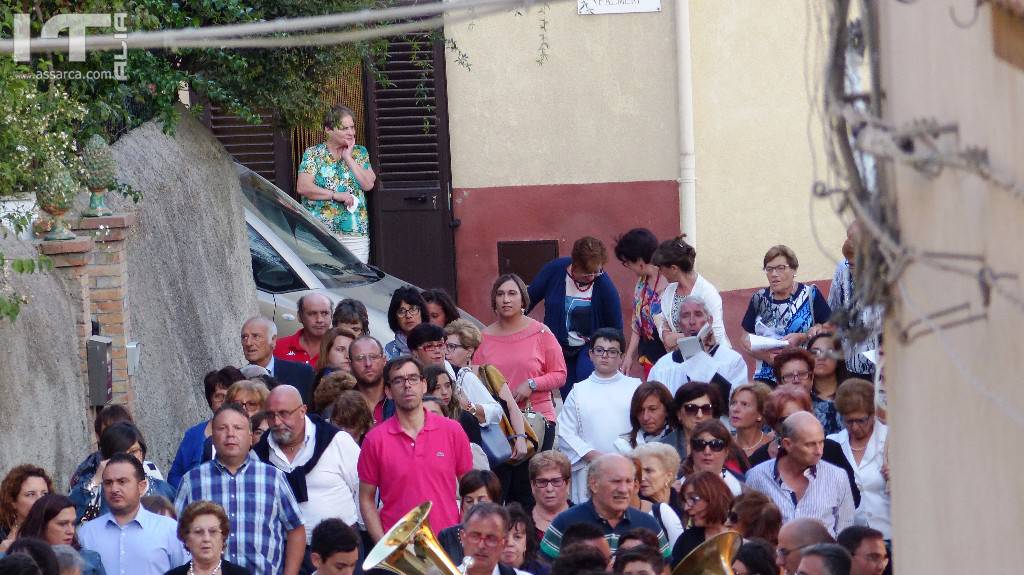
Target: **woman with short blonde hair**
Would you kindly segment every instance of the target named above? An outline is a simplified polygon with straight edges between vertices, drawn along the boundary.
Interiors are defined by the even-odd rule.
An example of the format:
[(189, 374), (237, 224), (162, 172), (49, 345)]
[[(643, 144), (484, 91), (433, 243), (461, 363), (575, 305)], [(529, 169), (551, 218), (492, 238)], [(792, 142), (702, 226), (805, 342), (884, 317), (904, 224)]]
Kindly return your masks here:
[(242, 380), (234, 383), (229, 387), (225, 399), (225, 403), (237, 403), (241, 405), (250, 417), (259, 412), (264, 410), (267, 398), (269, 395), (269, 390), (263, 382), (255, 380)]

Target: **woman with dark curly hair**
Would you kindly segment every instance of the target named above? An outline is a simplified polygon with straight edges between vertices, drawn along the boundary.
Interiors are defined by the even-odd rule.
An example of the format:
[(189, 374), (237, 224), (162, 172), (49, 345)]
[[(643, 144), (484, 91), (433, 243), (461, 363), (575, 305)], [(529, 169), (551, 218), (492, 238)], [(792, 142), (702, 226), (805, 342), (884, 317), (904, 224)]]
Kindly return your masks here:
[(513, 502), (506, 507), (510, 517), (510, 521), (508, 538), (500, 559), (501, 563), (533, 575), (547, 575), (550, 569), (538, 560), (539, 542), (533, 520), (520, 504)]
[(105, 573), (100, 556), (97, 552), (83, 549), (77, 539), (75, 527), (76, 512), (74, 502), (65, 495), (50, 493), (37, 500), (33, 505), (22, 526), (19, 537), (34, 537), (45, 541), (50, 545), (68, 545), (77, 550), (85, 565), (81, 575), (101, 575)]
[(399, 287), (392, 295), (388, 311), (388, 324), (395, 336), (394, 340), (385, 345), (384, 352), (388, 359), (394, 359), (401, 355), (410, 355), (410, 350), (407, 343), (407, 338), (410, 332), (419, 324), (427, 322), (427, 313), (426, 304), (419, 291), (412, 287)]
[(0, 552), (7, 552), (9, 547), (19, 536), (21, 527), (36, 500), (53, 491), (53, 484), (51, 478), (43, 468), (28, 463), (14, 467), (0, 483)]

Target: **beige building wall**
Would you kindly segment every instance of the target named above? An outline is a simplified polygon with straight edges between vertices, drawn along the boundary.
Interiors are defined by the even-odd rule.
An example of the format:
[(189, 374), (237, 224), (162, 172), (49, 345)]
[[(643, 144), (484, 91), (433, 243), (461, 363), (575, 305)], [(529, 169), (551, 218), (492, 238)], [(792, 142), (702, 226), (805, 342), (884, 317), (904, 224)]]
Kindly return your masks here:
[[(1024, 310), (995, 292), (986, 311), (977, 279), (935, 270), (915, 262), (902, 277), (886, 333), (886, 370), (891, 425), (890, 452), (896, 569), (916, 573), (1014, 573), (1021, 562), (1015, 547), (1024, 536), (1024, 491), (1020, 486), (1024, 470), (1016, 440), (1024, 430), (1024, 390), (1019, 375), (1024, 369), (1021, 338)], [(920, 2), (910, 5), (883, 1), (880, 5), (883, 76), (887, 119), (902, 125), (921, 117), (960, 124), (960, 144), (986, 147), (994, 168), (1024, 183), (1024, 72), (993, 57), (991, 6), (981, 9), (978, 21), (966, 30), (954, 26), (945, 3)], [(894, 180), (898, 200), (900, 232), (904, 244), (920, 250), (983, 255), (988, 265), (998, 272), (1024, 274), (1024, 202), (974, 176), (946, 169), (938, 179), (927, 179), (908, 166), (899, 165)], [(987, 311), (987, 319), (903, 343), (897, 330), (925, 314), (968, 302), (972, 314)], [(1007, 280), (1002, 285), (1019, 298), (1024, 296), (1020, 281)], [(976, 271), (977, 263), (958, 260), (956, 266)], [(965, 2), (960, 18), (968, 18), (969, 10)], [(966, 312), (942, 319), (960, 319)]]
[[(821, 100), (819, 93), (822, 47), (818, 40), (819, 15), (807, 12), (816, 2), (752, 2), (748, 0), (690, 1), (692, 35), (694, 116), (696, 148), (697, 189), (698, 267), (721, 291), (767, 285), (761, 263), (768, 248), (779, 243), (792, 247), (801, 262), (797, 280), (830, 279), (845, 236), (845, 228), (825, 201), (810, 201), (812, 183), (825, 175), (820, 119), (812, 117), (813, 109)], [(814, 238), (815, 226), (828, 255), (822, 252)]]
[[(448, 27), (445, 32), (470, 56), (471, 70), (456, 63), (454, 54), (449, 50), (447, 65), (453, 184), (457, 188), (664, 180), (678, 178), (677, 114), (673, 2), (665, 1), (661, 13), (578, 16), (575, 2), (557, 2), (543, 9), (541, 5), (519, 15), (507, 12)], [(540, 18), (547, 16), (548, 58), (539, 65)]]

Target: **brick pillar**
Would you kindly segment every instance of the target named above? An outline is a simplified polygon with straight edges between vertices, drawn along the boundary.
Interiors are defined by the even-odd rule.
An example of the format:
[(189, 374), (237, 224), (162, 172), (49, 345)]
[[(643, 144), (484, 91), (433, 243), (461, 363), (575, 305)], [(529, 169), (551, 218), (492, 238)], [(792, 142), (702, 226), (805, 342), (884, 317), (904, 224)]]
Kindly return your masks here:
[(73, 225), (74, 232), (81, 236), (90, 236), (96, 245), (90, 254), (87, 269), (91, 317), (99, 322), (101, 335), (112, 338), (112, 372), (113, 403), (131, 404), (134, 398), (130, 379), (128, 375), (126, 345), (131, 333), (128, 313), (126, 251), (127, 230), (137, 221), (133, 214), (116, 214), (108, 217), (82, 218)]
[(88, 382), (88, 370), (86, 360), (86, 340), (91, 334), (90, 280), (87, 267), (95, 244), (90, 237), (80, 237), (72, 240), (62, 241), (44, 241), (39, 246), (40, 252), (51, 258), (58, 275), (62, 279), (72, 305), (75, 306), (76, 330), (79, 340), (79, 349), (81, 384), (87, 388)]

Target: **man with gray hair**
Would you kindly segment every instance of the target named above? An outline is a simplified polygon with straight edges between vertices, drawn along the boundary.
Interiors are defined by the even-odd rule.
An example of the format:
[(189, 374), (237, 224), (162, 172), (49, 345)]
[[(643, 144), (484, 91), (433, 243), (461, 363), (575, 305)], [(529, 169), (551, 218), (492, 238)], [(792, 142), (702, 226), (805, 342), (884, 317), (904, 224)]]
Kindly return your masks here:
[(824, 432), (821, 424), (813, 414), (800, 410), (786, 418), (781, 427), (781, 444), (777, 457), (760, 464), (748, 471), (746, 478), (747, 487), (760, 491), (769, 497), (780, 509), (785, 523), (799, 517), (815, 518), (822, 523), (833, 537), (838, 533), (853, 523), (854, 508), (853, 497), (848, 479), (843, 469), (821, 460), (824, 447)]
[(802, 558), (797, 571), (797, 575), (850, 575), (851, 558), (847, 550), (838, 544), (830, 543), (811, 545), (802, 551)]
[(241, 335), (241, 343), (244, 356), (249, 365), (242, 368), (242, 372), (249, 378), (262, 374), (268, 374), (281, 382), (292, 386), (299, 390), (305, 404), (311, 406), (314, 371), (310, 366), (302, 363), (277, 359), (273, 356), (277, 338), (277, 328), (273, 321), (261, 316), (257, 316), (247, 320), (242, 326)]
[(731, 348), (722, 346), (716, 341), (712, 325), (714, 321), (705, 301), (699, 296), (689, 295), (679, 301), (677, 322), (682, 333), (688, 337), (698, 336), (706, 325), (705, 334), (692, 346), (686, 345), (687, 340), (680, 338), (676, 351), (663, 356), (656, 362), (648, 376), (648, 380), (664, 383), (672, 394), (685, 383), (692, 381), (711, 383), (717, 386), (723, 398), (729, 399), (731, 386), (747, 383), (747, 365), (742, 356)]
[(559, 557), (562, 538), (567, 528), (577, 523), (591, 523), (601, 528), (613, 553), (617, 548), (620, 535), (637, 528), (644, 528), (658, 534), (661, 555), (666, 558), (671, 557), (671, 548), (664, 532), (655, 517), (630, 506), (631, 497), (635, 486), (636, 469), (631, 459), (618, 454), (605, 454), (591, 461), (588, 468), (587, 480), (591, 498), (560, 513), (551, 522), (540, 545), (541, 552), (551, 561)]

